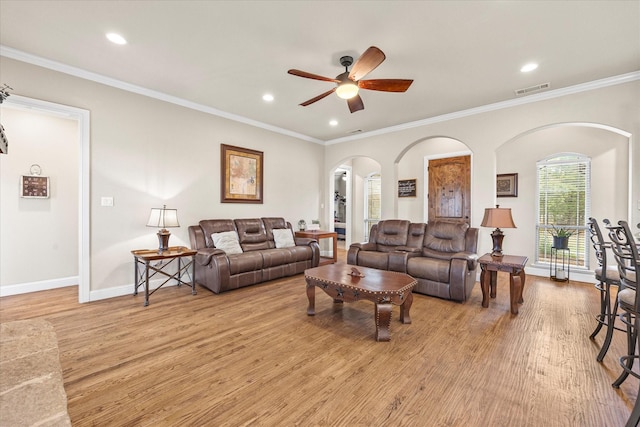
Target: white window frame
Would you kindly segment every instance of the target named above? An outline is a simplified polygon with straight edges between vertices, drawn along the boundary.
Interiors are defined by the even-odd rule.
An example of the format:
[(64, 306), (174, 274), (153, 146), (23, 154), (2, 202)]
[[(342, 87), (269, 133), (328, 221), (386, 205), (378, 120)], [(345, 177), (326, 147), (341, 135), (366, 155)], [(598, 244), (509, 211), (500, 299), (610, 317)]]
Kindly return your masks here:
[[(372, 225), (378, 223), (381, 219), (373, 219), (369, 218), (369, 192), (370, 182), (376, 180), (381, 182), (381, 173), (375, 172), (370, 174), (365, 178), (364, 183), (364, 241), (369, 241), (369, 232)], [(380, 214), (381, 217), (381, 211)]]
[(571, 251), (571, 258), (569, 262), (572, 268), (589, 270), (589, 247), (588, 228), (586, 223), (591, 214), (591, 157), (578, 153), (569, 153), (565, 152), (551, 155), (537, 162), (536, 167), (536, 225), (534, 241), (535, 241), (535, 264), (549, 264), (550, 250), (549, 245), (549, 253), (546, 252), (547, 246), (545, 244), (544, 256), (541, 258), (540, 242), (541, 238), (539, 233), (545, 233), (545, 241), (550, 241), (551, 239), (549, 232), (552, 228), (552, 224), (540, 224), (541, 215), (540, 194), (540, 178), (541, 168), (545, 166), (582, 163), (586, 165), (586, 184), (584, 204), (584, 220), (582, 224), (573, 226), (563, 225), (564, 228), (572, 229), (576, 231), (576, 235), (571, 237), (575, 242), (569, 246), (577, 249)]

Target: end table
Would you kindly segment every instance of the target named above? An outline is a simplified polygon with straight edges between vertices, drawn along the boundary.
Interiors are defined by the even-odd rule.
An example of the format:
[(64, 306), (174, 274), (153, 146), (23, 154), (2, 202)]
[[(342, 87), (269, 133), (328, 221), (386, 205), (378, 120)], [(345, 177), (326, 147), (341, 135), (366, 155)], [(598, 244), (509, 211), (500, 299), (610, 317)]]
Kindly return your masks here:
[[(138, 288), (143, 285), (145, 290), (145, 299), (144, 306), (149, 306), (149, 296), (158, 290), (172, 279), (176, 280), (179, 287), (183, 284), (192, 286), (192, 296), (197, 294), (195, 287), (195, 256), (198, 251), (183, 247), (170, 247), (165, 251), (153, 250), (135, 250), (131, 251), (134, 257), (134, 272), (135, 276), (134, 289), (134, 295), (138, 295)], [(150, 292), (149, 289), (149, 279), (157, 274), (168, 277), (159, 286)], [(171, 274), (163, 270), (175, 260), (177, 260), (177, 271)], [(185, 272), (191, 280), (191, 283), (185, 282), (182, 278)], [(191, 257), (191, 259), (185, 262), (181, 262), (183, 257)], [(151, 261), (160, 261), (153, 265)], [(188, 271), (191, 266), (191, 272)]]
[(320, 266), (335, 263), (337, 262), (337, 233), (328, 231), (316, 230), (307, 230), (305, 231), (296, 231), (295, 234), (296, 237), (305, 238), (312, 238), (318, 240), (318, 241), (323, 238), (330, 238), (333, 240), (332, 257), (320, 256)]
[(478, 259), (481, 269), (481, 284), (483, 297), (482, 306), (486, 308), (489, 303), (489, 297), (496, 298), (497, 276), (497, 272), (500, 271), (508, 272), (510, 277), (510, 312), (515, 315), (518, 314), (518, 304), (524, 303), (522, 295), (526, 277), (524, 268), (528, 260), (526, 256), (503, 255), (502, 257), (493, 257), (488, 253)]

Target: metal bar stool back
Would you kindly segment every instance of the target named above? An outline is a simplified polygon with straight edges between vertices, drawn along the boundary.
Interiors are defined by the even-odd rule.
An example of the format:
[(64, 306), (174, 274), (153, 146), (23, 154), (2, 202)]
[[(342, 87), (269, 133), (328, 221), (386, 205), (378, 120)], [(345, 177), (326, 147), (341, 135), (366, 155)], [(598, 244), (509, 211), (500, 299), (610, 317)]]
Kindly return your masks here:
[(600, 313), (596, 315), (596, 327), (590, 336), (593, 341), (604, 325), (606, 328), (606, 335), (596, 359), (599, 363), (603, 360), (609, 348), (613, 336), (614, 328), (623, 331), (625, 330), (615, 327), (615, 320), (617, 316), (618, 304), (617, 298), (614, 298), (613, 305), (611, 299), (611, 286), (617, 287), (620, 283), (620, 278), (616, 264), (607, 263), (607, 249), (611, 249), (611, 242), (605, 241), (597, 221), (595, 218), (589, 218), (588, 224), (590, 232), (590, 237), (595, 253), (596, 258), (599, 265), (595, 270), (595, 277), (598, 282), (594, 285), (600, 292)]
[(605, 220), (612, 245), (612, 251), (616, 260), (620, 277), (620, 286), (617, 299), (619, 307), (622, 311), (620, 318), (627, 327), (627, 342), (628, 346), (627, 355), (620, 357), (620, 363), (624, 371), (612, 385), (618, 388), (630, 374), (640, 379), (640, 375), (632, 370), (634, 361), (640, 357), (636, 352), (636, 343), (640, 326), (640, 293), (636, 292), (638, 266), (640, 262), (637, 245), (626, 221), (619, 221), (618, 226), (614, 226)]

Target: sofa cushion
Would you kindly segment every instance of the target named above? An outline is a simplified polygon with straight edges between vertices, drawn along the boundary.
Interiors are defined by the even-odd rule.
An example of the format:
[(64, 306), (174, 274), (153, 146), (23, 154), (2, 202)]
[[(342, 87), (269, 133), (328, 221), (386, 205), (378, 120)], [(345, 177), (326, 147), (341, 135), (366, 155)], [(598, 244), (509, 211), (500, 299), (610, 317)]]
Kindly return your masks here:
[(295, 243), (292, 231), (287, 228), (282, 229), (273, 229), (272, 231), (276, 248), (283, 248), (294, 247)]
[(435, 221), (428, 224), (426, 230), (423, 246), (425, 250), (423, 250), (425, 256), (433, 256), (434, 252), (440, 252), (453, 253), (465, 250), (465, 242), (466, 232), (469, 227), (467, 223), (457, 223), (442, 221)]
[(230, 275), (236, 275), (242, 273), (260, 270), (263, 268), (263, 258), (260, 252), (254, 252), (247, 252), (239, 254), (228, 255), (229, 271)]
[(381, 248), (385, 246), (387, 247), (405, 246), (407, 242), (407, 238), (410, 222), (407, 220), (386, 220), (378, 222), (375, 239), (378, 246), (378, 250), (384, 251), (389, 248)]
[(227, 254), (237, 254), (243, 252), (241, 248), (238, 240), (238, 236), (236, 231), (225, 231), (227, 232), (213, 233), (211, 236), (215, 247), (222, 250)]
[(258, 218), (252, 219), (236, 219), (235, 224), (238, 232), (240, 244), (244, 252), (259, 250), (268, 249), (269, 245), (267, 239), (266, 231), (262, 220)]
[(203, 231), (206, 247), (213, 248), (214, 246), (213, 240), (211, 236), (212, 234), (217, 233), (229, 231), (237, 231), (233, 220), (227, 219), (215, 219), (213, 220), (201, 220), (199, 224)]
[(388, 252), (370, 251), (360, 251), (358, 254), (358, 265), (360, 266), (379, 269), (384, 270), (388, 270)]
[(436, 282), (449, 283), (450, 277), (450, 260), (439, 259), (423, 257), (415, 257), (409, 259), (407, 263), (407, 273), (411, 276)]
[(267, 249), (259, 252), (263, 258), (263, 268), (269, 268), (284, 265), (291, 263), (291, 254), (288, 250), (284, 249)]

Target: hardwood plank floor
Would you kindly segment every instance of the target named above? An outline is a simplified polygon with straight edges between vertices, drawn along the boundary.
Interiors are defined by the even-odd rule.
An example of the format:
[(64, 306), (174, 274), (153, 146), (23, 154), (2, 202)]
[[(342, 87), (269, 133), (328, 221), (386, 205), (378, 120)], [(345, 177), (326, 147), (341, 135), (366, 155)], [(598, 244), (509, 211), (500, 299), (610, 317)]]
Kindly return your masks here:
[(529, 275), (519, 316), (510, 315), (507, 276), (499, 275), (498, 298), (482, 309), (480, 284), (475, 285), (470, 301), (463, 304), (415, 294), (409, 326), (399, 323), (399, 308), (394, 306), (390, 342), (375, 342), (374, 306), (370, 302), (336, 305), (322, 291), (316, 291), (316, 316), (306, 316), (307, 302), (303, 275), (216, 295), (201, 287), (193, 297), (187, 287), (168, 287), (152, 295), (149, 307), (143, 307), (144, 295), (126, 296), (79, 305), (75, 287), (0, 298), (0, 321), (42, 317), (53, 323), (57, 334), (69, 412), (74, 426), (573, 426), (623, 426), (638, 395), (638, 380), (631, 376), (618, 391), (610, 386), (621, 370), (616, 359), (625, 352), (625, 335), (618, 331), (603, 364), (595, 361), (605, 331), (592, 342), (588, 337), (596, 323), (592, 315), (598, 311), (598, 294), (591, 284), (559, 283)]

